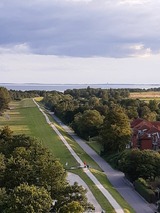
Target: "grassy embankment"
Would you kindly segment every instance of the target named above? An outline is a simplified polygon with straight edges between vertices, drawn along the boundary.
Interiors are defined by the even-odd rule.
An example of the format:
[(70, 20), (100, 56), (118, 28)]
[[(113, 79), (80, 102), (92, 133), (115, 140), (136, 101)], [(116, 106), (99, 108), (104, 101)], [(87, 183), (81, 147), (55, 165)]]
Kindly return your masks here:
[[(59, 138), (54, 132), (50, 126), (46, 122), (44, 116), (40, 112), (31, 99), (26, 99), (19, 102), (11, 102), (11, 110), (6, 111), (3, 117), (0, 117), (0, 127), (7, 125), (17, 134), (22, 133), (30, 135), (35, 137), (39, 139), (44, 145), (48, 147), (55, 157), (57, 157), (64, 166), (67, 161), (69, 167), (77, 165), (77, 163), (73, 157)], [(126, 212), (134, 212), (133, 210), (117, 192), (109, 183), (106, 177), (96, 163), (79, 147), (77, 143), (76, 143), (64, 132), (62, 128), (55, 123), (68, 142), (83, 161), (85, 161), (90, 165), (92, 169), (91, 169), (94, 174), (113, 196)], [(103, 195), (93, 183), (86, 175), (81, 169), (71, 170), (80, 176), (87, 184), (104, 210), (106, 210), (106, 212), (113, 213), (114, 211), (112, 207)]]

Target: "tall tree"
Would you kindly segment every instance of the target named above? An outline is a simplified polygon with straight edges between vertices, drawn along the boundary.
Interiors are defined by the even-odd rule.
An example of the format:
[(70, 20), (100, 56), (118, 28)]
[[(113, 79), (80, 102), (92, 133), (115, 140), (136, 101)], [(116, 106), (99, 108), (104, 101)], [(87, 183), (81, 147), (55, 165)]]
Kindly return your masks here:
[(0, 112), (4, 112), (2, 111), (5, 110), (7, 107), (8, 109), (8, 104), (9, 104), (11, 97), (10, 99), (10, 95), (7, 89), (3, 87), (0, 87)]
[(1, 181), (4, 177), (4, 175), (6, 167), (5, 160), (6, 160), (4, 155), (1, 153), (0, 154), (0, 188), (2, 184)]
[[(88, 211), (90, 208), (90, 210), (94, 210), (95, 209), (93, 205), (92, 204), (87, 202), (87, 199), (85, 195), (87, 191), (87, 190), (82, 187), (83, 186), (77, 185), (79, 184), (75, 182), (74, 185), (68, 185), (63, 189), (59, 195), (59, 199), (58, 200), (53, 208), (54, 211), (57, 212), (65, 212), (71, 213)], [(78, 209), (77, 210), (77, 211), (74, 210)], [(66, 211), (65, 210), (66, 208)]]
[(74, 130), (83, 138), (88, 140), (90, 136), (91, 137), (98, 135), (98, 131), (101, 124), (102, 126), (103, 120), (103, 116), (101, 116), (99, 112), (96, 110), (87, 110), (82, 114), (83, 113), (78, 113), (75, 117), (73, 125)]
[[(82, 187), (77, 185), (71, 186), (68, 183), (66, 179), (66, 172), (63, 168), (62, 164), (50, 154), (50, 152), (45, 148), (36, 140), (27, 136), (23, 135), (15, 135), (6, 127), (0, 131), (0, 152), (2, 152), (0, 155), (0, 200), (2, 196), (4, 198), (0, 203), (0, 212), (4, 212), (8, 213), (12, 212), (19, 213), (23, 212), (30, 213), (38, 213), (48, 212), (51, 206), (50, 198), (57, 201), (56, 211), (61, 212), (65, 212), (60, 210), (61, 208), (65, 209), (65, 205), (68, 212), (79, 212), (83, 209), (86, 210), (90, 207), (95, 208), (87, 202), (87, 199), (85, 194), (86, 192)], [(6, 197), (7, 199), (7, 207), (6, 204)]]
[(8, 196), (6, 192), (5, 188), (0, 188), (0, 212), (2, 213), (4, 209), (6, 209), (8, 202)]
[(108, 111), (100, 134), (101, 134), (101, 142), (103, 146), (104, 150), (104, 152), (118, 152), (124, 150), (129, 142), (131, 134), (131, 131), (129, 119), (125, 112), (125, 111), (121, 106), (113, 104)]
[(131, 149), (133, 150), (128, 150), (122, 153), (119, 160), (118, 161), (119, 169), (122, 171), (133, 181), (141, 177), (147, 180), (151, 179), (149, 180), (155, 179), (155, 178), (160, 176), (160, 170), (159, 166), (160, 162), (160, 155), (159, 153), (152, 150), (144, 150), (142, 151), (138, 149)]
[(29, 186), (28, 184), (24, 183), (14, 189), (8, 198), (8, 202), (7, 204), (8, 206), (5, 211), (7, 213), (23, 213), (21, 212), (28, 213), (45, 213), (49, 212), (52, 202), (52, 200), (49, 194), (45, 188), (41, 187), (37, 187), (33, 185)]

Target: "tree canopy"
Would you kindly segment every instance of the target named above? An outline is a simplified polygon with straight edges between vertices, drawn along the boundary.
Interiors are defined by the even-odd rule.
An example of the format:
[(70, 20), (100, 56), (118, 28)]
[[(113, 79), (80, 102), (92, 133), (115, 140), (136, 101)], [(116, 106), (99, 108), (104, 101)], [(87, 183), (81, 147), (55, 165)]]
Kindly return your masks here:
[(43, 187), (38, 187), (34, 185), (28, 185), (27, 183), (23, 183), (13, 189), (13, 191), (9, 194), (7, 202), (8, 207), (6, 211), (4, 212), (9, 213), (19, 213), (23, 212), (28, 213), (36, 213), (34, 212), (41, 213), (49, 213), (50, 208), (52, 203), (52, 199), (47, 190)]
[(9, 107), (8, 106), (8, 105), (10, 101), (11, 100), (9, 91), (5, 88), (4, 87), (0, 87), (0, 112), (2, 112)]
[(11, 212), (19, 213), (23, 212), (28, 213), (35, 213), (39, 212), (41, 213), (49, 211), (53, 200), (57, 200), (56, 205), (51, 209), (59, 212), (61, 207), (63, 210), (66, 205), (69, 210), (68, 212), (75, 212), (71, 209), (87, 210), (90, 205), (92, 209), (94, 209), (93, 205), (87, 202), (86, 191), (80, 186), (76, 184), (72, 186), (69, 185), (66, 179), (66, 172), (60, 162), (52, 156), (50, 152), (44, 147), (43, 147), (41, 143), (35, 139), (25, 135), (15, 135), (8, 127), (4, 127), (4, 128), (0, 130), (0, 197), (4, 197), (0, 203), (0, 208), (2, 213)]
[(114, 152), (121, 151), (125, 149), (127, 144), (129, 144), (131, 133), (130, 123), (127, 115), (122, 107), (118, 105), (111, 105), (109, 110), (106, 116), (101, 132), (101, 142), (103, 146), (104, 152)]
[(118, 163), (118, 168), (126, 174), (129, 178), (129, 179), (133, 181), (139, 179), (137, 178), (142, 178), (146, 180), (149, 179), (149, 180), (153, 180), (157, 177), (160, 177), (160, 167), (159, 169), (160, 161), (160, 155), (159, 153), (152, 150), (144, 150), (142, 151), (138, 149), (132, 149), (134, 150), (129, 150), (122, 152), (119, 158)]
[(89, 139), (89, 137), (93, 137), (97, 135), (100, 127), (102, 125), (103, 121), (103, 116), (96, 110), (87, 110), (83, 112), (85, 113), (80, 113), (76, 114), (76, 115), (72, 124), (72, 126), (76, 133), (78, 133), (82, 138)]

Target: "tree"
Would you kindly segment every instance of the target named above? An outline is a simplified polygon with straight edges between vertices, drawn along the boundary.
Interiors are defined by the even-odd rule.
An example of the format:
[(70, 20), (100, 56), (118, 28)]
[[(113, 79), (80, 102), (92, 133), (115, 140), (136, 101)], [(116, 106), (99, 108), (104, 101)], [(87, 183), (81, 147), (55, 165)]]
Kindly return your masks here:
[(99, 135), (98, 134), (99, 127), (101, 126), (103, 122), (103, 118), (97, 110), (87, 110), (82, 114), (83, 113), (78, 113), (75, 117), (73, 124), (73, 128), (76, 132), (78, 134), (83, 138), (88, 140), (90, 136), (91, 137)]
[(118, 105), (112, 105), (108, 111), (102, 129), (100, 133), (101, 137), (101, 142), (103, 146), (104, 152), (117, 152), (121, 151), (125, 149), (127, 144), (128, 144), (130, 139), (131, 133), (130, 123), (128, 117), (125, 112), (123, 108)]
[(3, 212), (4, 209), (6, 209), (8, 202), (8, 196), (6, 192), (5, 188), (0, 188), (0, 212)]
[(160, 170), (159, 166), (160, 162), (160, 155), (159, 153), (152, 150), (145, 150), (141, 151), (138, 149), (134, 149), (132, 150), (128, 150), (122, 153), (120, 158), (119, 159), (119, 169), (125, 173), (132, 181), (139, 179), (137, 178), (142, 178), (146, 180), (154, 180), (155, 178), (160, 176)]
[(157, 113), (154, 111), (155, 112), (151, 112), (150, 108), (148, 106), (145, 106), (141, 107), (141, 117), (149, 121), (155, 121), (156, 119)]
[[(48, 212), (51, 205), (50, 198), (57, 201), (56, 211), (63, 212), (66, 206), (68, 212), (81, 212), (89, 207), (94, 208), (91, 204), (87, 202), (87, 199), (85, 193), (87, 192), (82, 187), (77, 185), (71, 186), (68, 183), (66, 179), (66, 172), (63, 168), (62, 164), (58, 160), (54, 158), (48, 150), (41, 145), (37, 140), (25, 135), (15, 135), (7, 128), (3, 128), (5, 129), (0, 130), (0, 149), (2, 153), (0, 155), (0, 187), (3, 188), (0, 192), (0, 198), (3, 196), (5, 199), (1, 200), (0, 204), (0, 208), (6, 213), (14, 212), (17, 213), (26, 212), (30, 213), (39, 212)], [(8, 200), (6, 203), (6, 196)], [(41, 201), (44, 200), (45, 204)], [(33, 197), (33, 200), (30, 198)], [(61, 209), (62, 207), (63, 211)]]
[[(59, 198), (53, 207), (53, 213), (54, 211), (59, 212), (66, 212), (71, 213), (78, 212), (82, 212), (86, 211), (90, 209), (90, 210), (94, 210), (95, 209), (93, 205), (92, 204), (87, 202), (86, 194), (87, 190), (82, 187), (83, 186), (77, 185), (79, 184), (75, 182), (74, 185), (67, 185), (59, 194)], [(77, 210), (77, 211), (74, 210), (78, 209)], [(66, 211), (64, 210), (67, 209)]]
[(126, 112), (129, 118), (132, 119), (138, 118), (138, 115), (137, 108), (132, 106), (128, 106)]
[(157, 111), (159, 109), (158, 105), (159, 103), (155, 100), (149, 100), (149, 104), (148, 105), (151, 111)]
[[(29, 147), (28, 144), (29, 140), (21, 143), (22, 147), (18, 147), (20, 144), (17, 140), (17, 146), (17, 147), (13, 149), (12, 142), (11, 145), (10, 150), (14, 149), (13, 150), (10, 154), (6, 161), (6, 166), (5, 170), (4, 177), (2, 180), (3, 184), (6, 188), (7, 189), (12, 189), (25, 182), (36, 185), (37, 186), (44, 186), (51, 193), (51, 197), (53, 195), (58, 195), (59, 191), (66, 185), (66, 173), (59, 161), (54, 158), (38, 141), (35, 141), (31, 139)], [(15, 138), (18, 139), (22, 140), (22, 138), (26, 139), (25, 136), (21, 137), (18, 137), (14, 136), (14, 142)]]
[(10, 99), (10, 95), (7, 89), (3, 87), (0, 87), (0, 112), (2, 112), (6, 109), (8, 108), (8, 104), (9, 104), (11, 97)]
[(63, 213), (76, 213), (74, 212), (79, 213), (83, 213), (84, 212), (84, 208), (80, 205), (80, 203), (76, 201), (72, 201), (72, 202), (65, 205), (60, 208), (60, 212)]
[(3, 178), (4, 178), (5, 171), (6, 167), (5, 161), (5, 157), (1, 152), (0, 154), (0, 188), (2, 186), (2, 182), (1, 184)]
[(8, 206), (5, 211), (7, 213), (23, 213), (21, 212), (30, 213), (45, 213), (49, 212), (52, 202), (52, 200), (49, 194), (45, 188), (43, 187), (37, 187), (33, 185), (29, 186), (28, 184), (24, 183), (19, 186), (15, 188), (9, 196), (8, 198), (8, 202), (7, 204)]

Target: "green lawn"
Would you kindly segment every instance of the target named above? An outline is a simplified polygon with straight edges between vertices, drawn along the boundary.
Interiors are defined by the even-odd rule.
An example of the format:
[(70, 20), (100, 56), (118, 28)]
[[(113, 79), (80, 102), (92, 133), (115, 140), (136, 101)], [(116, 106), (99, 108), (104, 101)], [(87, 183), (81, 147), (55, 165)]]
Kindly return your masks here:
[[(45, 118), (36, 106), (31, 99), (25, 99), (20, 102), (15, 102), (11, 103), (11, 109), (5, 112), (4, 116), (0, 117), (0, 127), (7, 125), (17, 134), (22, 133), (33, 136), (37, 138), (52, 152), (55, 157), (59, 159), (61, 163), (65, 166), (66, 162), (68, 162), (68, 169), (73, 166), (77, 166), (77, 163), (66, 147), (49, 125), (46, 122)], [(91, 166), (91, 170), (97, 178), (108, 190), (122, 207), (126, 213), (130, 212), (133, 213), (134, 211), (118, 193), (109, 183), (106, 177), (103, 173), (99, 167), (81, 148), (72, 138), (68, 136), (60, 126), (53, 120), (50, 115), (50, 120), (53, 121), (56, 126), (62, 134), (63, 134), (67, 141), (82, 160), (87, 162)], [(113, 207), (109, 203), (103, 195), (83, 171), (82, 169), (76, 169), (71, 171), (80, 176), (87, 184), (104, 210), (109, 213), (114, 213)]]
[(101, 148), (101, 145), (96, 141), (91, 141), (86, 143), (95, 151), (99, 154), (100, 154), (102, 146)]

